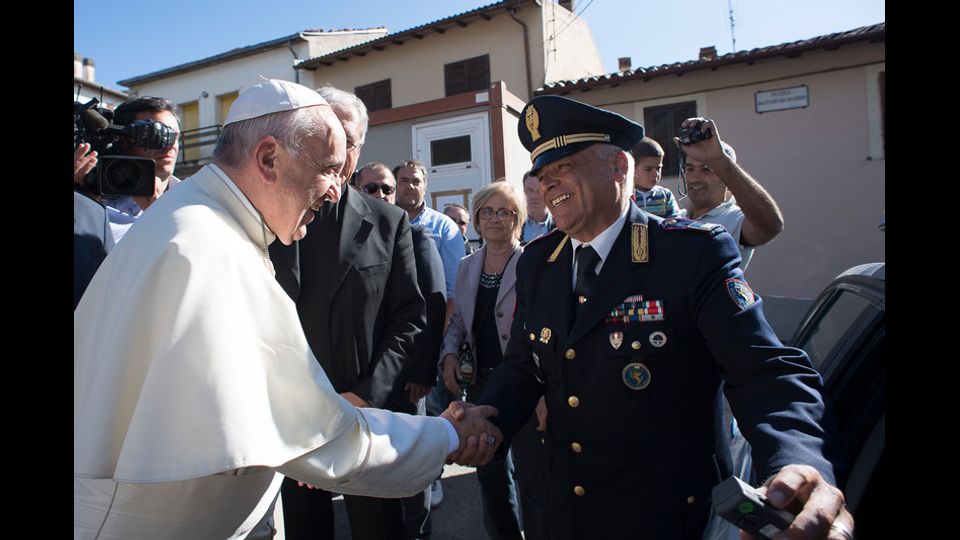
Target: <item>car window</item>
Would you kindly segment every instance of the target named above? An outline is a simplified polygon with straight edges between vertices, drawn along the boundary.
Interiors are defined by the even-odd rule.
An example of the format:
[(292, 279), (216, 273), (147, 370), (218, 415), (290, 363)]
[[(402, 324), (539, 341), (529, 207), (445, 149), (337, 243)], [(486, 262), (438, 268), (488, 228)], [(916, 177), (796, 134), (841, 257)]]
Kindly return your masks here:
[(846, 290), (840, 290), (839, 294), (833, 298), (830, 305), (823, 310), (823, 314), (805, 340), (795, 345), (807, 352), (813, 365), (819, 370), (824, 361), (846, 332), (863, 312), (872, 304), (865, 298)]

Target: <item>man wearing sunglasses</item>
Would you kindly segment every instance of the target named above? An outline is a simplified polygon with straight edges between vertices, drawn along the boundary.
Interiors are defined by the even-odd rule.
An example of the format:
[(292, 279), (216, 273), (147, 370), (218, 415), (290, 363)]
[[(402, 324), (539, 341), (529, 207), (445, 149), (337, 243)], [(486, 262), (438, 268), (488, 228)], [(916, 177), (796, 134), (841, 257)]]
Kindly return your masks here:
[(372, 162), (366, 164), (359, 169), (356, 174), (356, 187), (360, 190), (372, 196), (380, 199), (390, 204), (395, 204), (396, 194), (396, 181), (389, 167), (382, 163), (376, 162)]
[(446, 206), (443, 213), (454, 220), (460, 230), (464, 243), (465, 253), (468, 255), (477, 250), (466, 237), (466, 232), (470, 222), (470, 215), (468, 211), (464, 206), (455, 203)]

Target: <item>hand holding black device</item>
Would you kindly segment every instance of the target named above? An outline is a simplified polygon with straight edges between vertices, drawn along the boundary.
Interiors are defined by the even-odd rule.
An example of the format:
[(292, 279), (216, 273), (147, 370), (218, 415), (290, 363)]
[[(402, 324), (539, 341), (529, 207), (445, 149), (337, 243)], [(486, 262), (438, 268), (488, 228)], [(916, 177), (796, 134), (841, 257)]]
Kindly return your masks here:
[(789, 526), (796, 516), (788, 511), (774, 508), (767, 498), (735, 476), (731, 476), (713, 488), (712, 497), (715, 513), (742, 529), (763, 538), (768, 540)]

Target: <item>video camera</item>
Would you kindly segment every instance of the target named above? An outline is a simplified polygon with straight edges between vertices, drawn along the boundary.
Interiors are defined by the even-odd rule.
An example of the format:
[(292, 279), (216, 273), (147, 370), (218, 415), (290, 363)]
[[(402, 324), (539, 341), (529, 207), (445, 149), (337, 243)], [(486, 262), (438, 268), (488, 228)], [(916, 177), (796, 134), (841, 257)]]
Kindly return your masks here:
[(108, 109), (97, 107), (98, 100), (94, 98), (85, 104), (74, 102), (74, 120), (75, 148), (82, 143), (90, 144), (91, 150), (98, 153), (98, 165), (85, 176), (82, 190), (109, 196), (122, 196), (135, 195), (148, 196), (154, 194), (155, 160), (148, 158), (118, 155), (116, 151), (135, 146), (140, 148), (160, 150), (175, 145), (177, 132), (162, 123), (152, 120), (137, 120), (126, 126), (112, 125), (113, 112)]

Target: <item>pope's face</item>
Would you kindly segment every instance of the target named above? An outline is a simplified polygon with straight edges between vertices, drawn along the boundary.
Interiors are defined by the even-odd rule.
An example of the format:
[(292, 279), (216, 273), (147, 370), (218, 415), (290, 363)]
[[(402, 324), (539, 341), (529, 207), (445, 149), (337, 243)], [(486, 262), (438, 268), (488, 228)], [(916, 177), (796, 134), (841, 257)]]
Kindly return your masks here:
[(536, 175), (540, 181), (540, 192), (547, 207), (554, 219), (558, 229), (578, 240), (586, 242), (591, 240), (613, 222), (619, 215), (621, 204), (613, 156), (603, 160), (596, 158), (596, 148), (591, 146), (557, 160), (541, 168)]
[(337, 202), (341, 194), (341, 173), (346, 157), (346, 136), (340, 123), (329, 107), (318, 106), (310, 108), (310, 113), (317, 115), (317, 121), (326, 123), (328, 127), (326, 135), (306, 137), (296, 157), (290, 154), (281, 145), (278, 150), (282, 156), (280, 186), (283, 208), (283, 215), (279, 230), (274, 231), (281, 242), (287, 245), (306, 236), (306, 227), (315, 218), (314, 213), (327, 201)]

